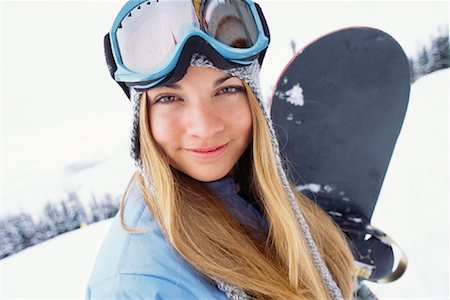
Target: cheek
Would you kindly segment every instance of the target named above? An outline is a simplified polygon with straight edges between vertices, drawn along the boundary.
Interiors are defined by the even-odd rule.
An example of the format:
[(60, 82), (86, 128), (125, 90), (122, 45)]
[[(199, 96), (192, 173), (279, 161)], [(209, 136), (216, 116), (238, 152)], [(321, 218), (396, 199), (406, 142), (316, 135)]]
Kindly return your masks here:
[(233, 116), (232, 124), (233, 123), (235, 128), (240, 131), (242, 135), (247, 137), (247, 139), (250, 139), (252, 134), (252, 119), (250, 107), (248, 102), (247, 100), (243, 102), (242, 103), (238, 109), (238, 110), (233, 113), (229, 114)]
[(247, 105), (247, 109), (245, 121), (245, 124), (249, 134), (251, 135), (252, 133), (253, 125), (252, 120), (252, 116), (251, 111), (249, 105)]
[(168, 147), (176, 141), (177, 129), (176, 122), (169, 117), (165, 116), (161, 114), (153, 113), (150, 110), (149, 115), (149, 124), (151, 133), (156, 143), (161, 147), (163, 151), (167, 153)]

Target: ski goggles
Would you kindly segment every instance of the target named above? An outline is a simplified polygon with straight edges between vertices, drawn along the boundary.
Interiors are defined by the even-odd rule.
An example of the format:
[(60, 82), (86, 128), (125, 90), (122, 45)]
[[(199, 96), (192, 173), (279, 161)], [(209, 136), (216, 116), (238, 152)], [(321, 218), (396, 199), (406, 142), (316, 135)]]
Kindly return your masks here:
[(250, 0), (165, 0), (139, 1), (131, 0), (124, 5), (117, 16), (109, 33), (105, 38), (105, 51), (111, 74), (118, 83), (123, 83), (127, 86), (142, 90), (157, 86), (171, 75), (183, 55), (190, 58), (194, 51), (213, 51), (215, 56), (221, 58), (225, 61), (231, 63), (231, 67), (238, 65), (248, 65), (257, 57), (261, 63), (269, 43), (270, 36), (261, 10), (257, 4)]

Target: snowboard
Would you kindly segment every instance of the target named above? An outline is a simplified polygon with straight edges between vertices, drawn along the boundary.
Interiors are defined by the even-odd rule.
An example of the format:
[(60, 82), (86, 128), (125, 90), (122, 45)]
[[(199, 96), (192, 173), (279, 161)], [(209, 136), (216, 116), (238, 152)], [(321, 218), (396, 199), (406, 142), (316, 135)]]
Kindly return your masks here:
[(395, 257), (393, 249), (397, 247), (394, 241), (382, 231), (372, 226), (370, 222), (389, 163), (407, 110), (410, 88), (410, 77), (409, 62), (400, 45), (388, 34), (377, 29), (365, 27), (351, 27), (332, 32), (314, 41), (294, 55), (281, 74), (276, 84), (270, 104), (273, 123), (288, 173), (296, 188), (325, 210), (347, 235), (358, 266), (358, 276), (363, 279), (379, 282), (393, 281), (402, 275), (406, 267), (406, 257), (403, 252), (395, 269), (394, 264)]

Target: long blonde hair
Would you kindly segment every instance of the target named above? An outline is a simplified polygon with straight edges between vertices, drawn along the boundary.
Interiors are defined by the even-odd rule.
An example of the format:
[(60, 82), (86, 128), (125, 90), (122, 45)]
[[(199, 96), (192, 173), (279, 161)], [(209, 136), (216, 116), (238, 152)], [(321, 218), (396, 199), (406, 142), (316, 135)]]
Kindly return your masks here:
[[(146, 93), (142, 94), (139, 119), (141, 156), (143, 166), (151, 179), (155, 194), (151, 193), (145, 183), (146, 181), (138, 171), (135, 175), (140, 185), (147, 205), (171, 244), (192, 266), (209, 279), (218, 278), (240, 287), (248, 294), (259, 299), (331, 299), (327, 287), (315, 265), (310, 250), (286, 195), (277, 166), (269, 128), (256, 98), (250, 87), (244, 81), (252, 114), (253, 134), (253, 141), (240, 160), (241, 169), (245, 174), (239, 178), (243, 192), (262, 212), (269, 226), (269, 232), (262, 232), (261, 229), (244, 226), (237, 221), (215, 194), (200, 182), (174, 169), (169, 165), (168, 160), (153, 138), (149, 126), (147, 99)], [(354, 276), (353, 257), (344, 236), (327, 214), (306, 197), (292, 187), (319, 251), (346, 300), (352, 298), (355, 281)], [(124, 225), (122, 220), (122, 227), (131, 232), (137, 231)]]

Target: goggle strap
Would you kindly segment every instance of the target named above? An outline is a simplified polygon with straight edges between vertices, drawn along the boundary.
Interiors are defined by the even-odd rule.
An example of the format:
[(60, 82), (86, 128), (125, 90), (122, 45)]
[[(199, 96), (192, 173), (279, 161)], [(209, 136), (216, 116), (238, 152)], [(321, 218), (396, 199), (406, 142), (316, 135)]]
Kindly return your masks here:
[(117, 83), (120, 86), (127, 96), (128, 99), (130, 99), (130, 91), (128, 86), (123, 82), (119, 82), (115, 80), (115, 76), (114, 75), (117, 69), (117, 65), (116, 64), (113, 56), (112, 49), (110, 41), (110, 37), (109, 33), (104, 36), (104, 53), (106, 61), (110, 75)]
[[(255, 6), (262, 24), (264, 33), (267, 37), (270, 45), (270, 32), (264, 15), (261, 8), (258, 3), (254, 2), (253, 2)], [(260, 66), (261, 66), (265, 56), (267, 48), (261, 52), (259, 57), (258, 60)]]

